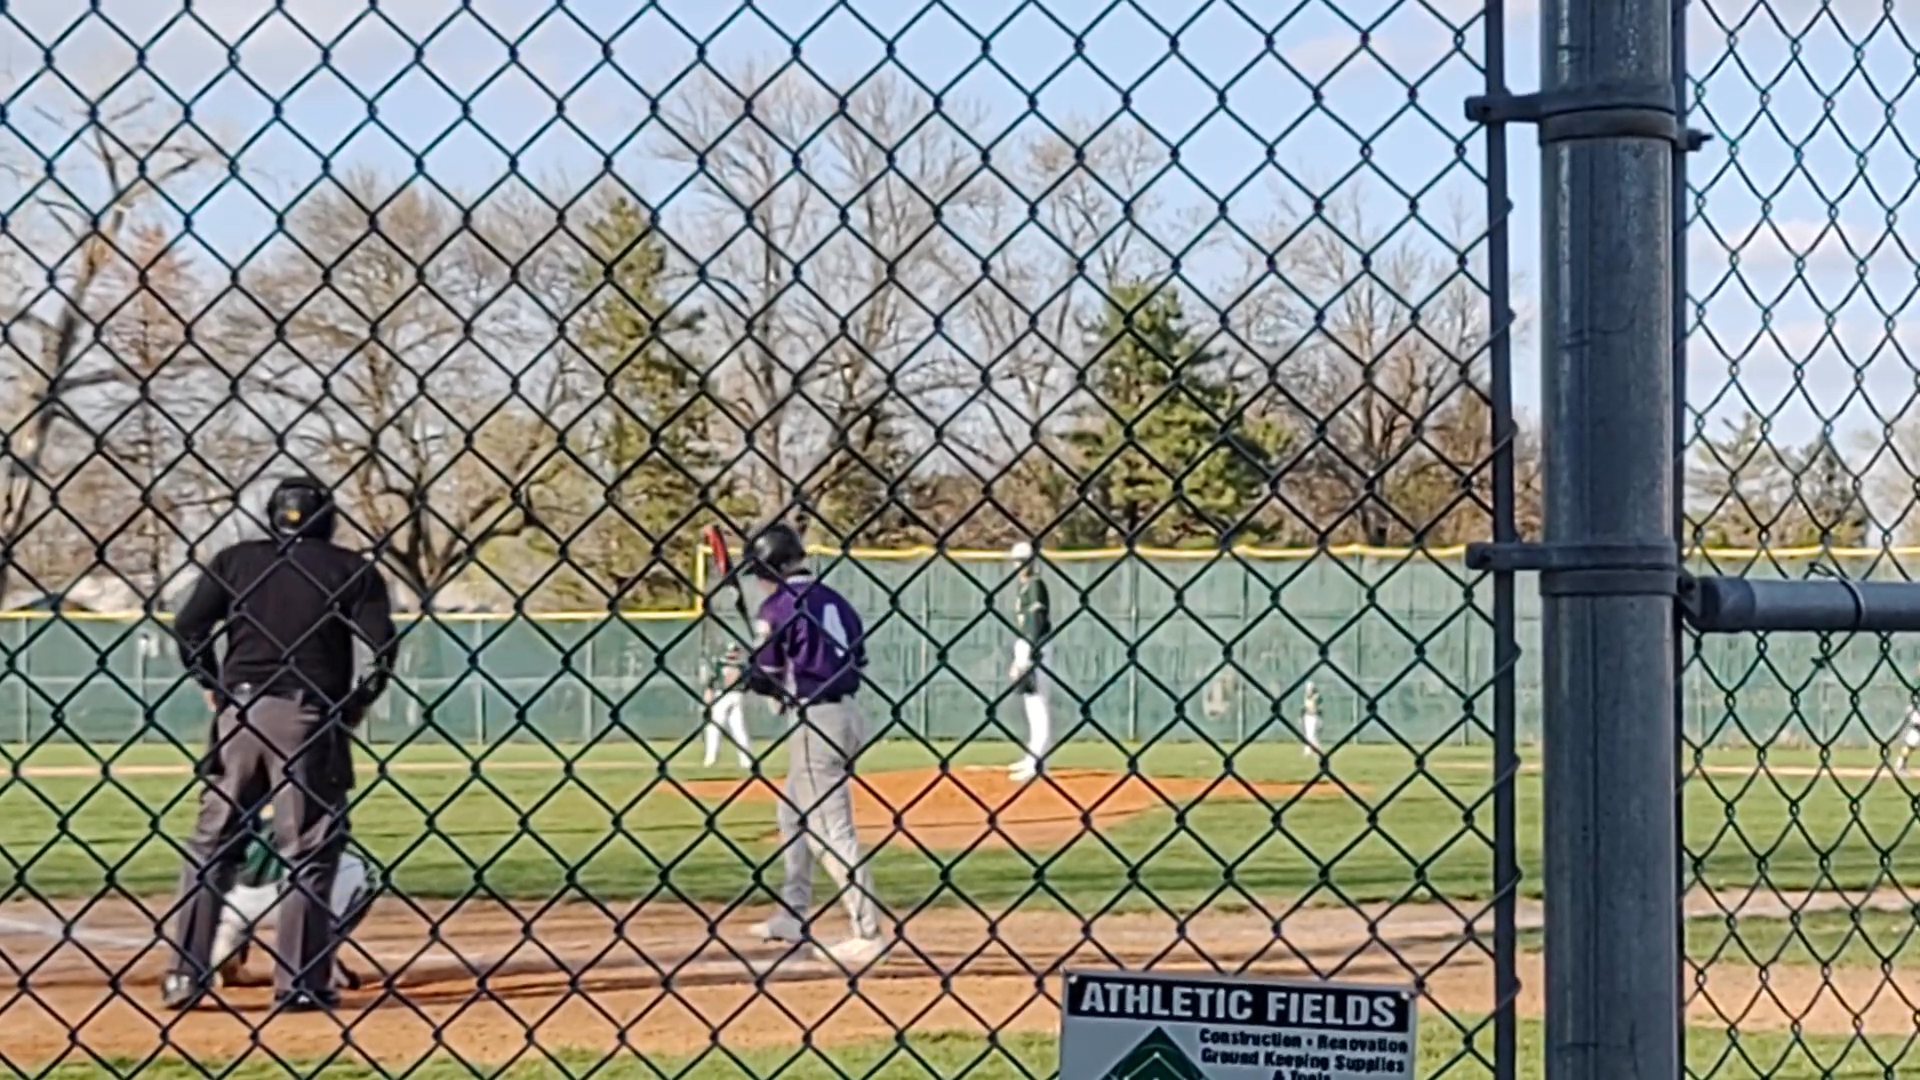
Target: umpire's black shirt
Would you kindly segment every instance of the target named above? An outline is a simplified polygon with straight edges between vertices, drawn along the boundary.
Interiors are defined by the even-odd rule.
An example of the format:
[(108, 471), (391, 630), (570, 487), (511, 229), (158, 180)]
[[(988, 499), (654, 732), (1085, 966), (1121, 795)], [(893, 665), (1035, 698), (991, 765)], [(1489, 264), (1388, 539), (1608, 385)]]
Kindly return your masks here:
[[(175, 619), (175, 634), (184, 667), (203, 687), (221, 694), (233, 694), (244, 684), (252, 692), (307, 701), (319, 708), (365, 706), (380, 694), (391, 671), (397, 643), (388, 587), (372, 561), (321, 538), (255, 540), (234, 545), (216, 553)], [(355, 690), (355, 638), (371, 647), (374, 661), (365, 681)], [(216, 667), (211, 654), (212, 637), (223, 623), (227, 640), (226, 653)]]

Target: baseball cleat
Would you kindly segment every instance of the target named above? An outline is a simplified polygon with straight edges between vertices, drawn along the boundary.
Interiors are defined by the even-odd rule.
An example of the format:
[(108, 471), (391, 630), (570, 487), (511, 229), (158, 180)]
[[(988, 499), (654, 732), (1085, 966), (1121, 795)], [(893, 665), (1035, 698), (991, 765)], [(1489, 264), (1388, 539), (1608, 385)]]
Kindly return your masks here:
[(756, 924), (751, 929), (751, 933), (764, 942), (777, 942), (791, 944), (803, 943), (806, 939), (806, 933), (800, 921), (790, 916), (779, 915)]
[(163, 1008), (174, 1011), (186, 1011), (195, 1008), (207, 994), (207, 987), (199, 980), (190, 975), (182, 974), (173, 974), (167, 976), (163, 982), (161, 1003)]
[(325, 990), (306, 989), (293, 991), (276, 997), (273, 1008), (274, 1013), (297, 1013), (330, 1012), (339, 1007), (340, 1001), (337, 993), (329, 989)]
[(1039, 775), (1040, 767), (1032, 758), (1026, 758), (1009, 767), (1008, 772), (1009, 779), (1016, 784), (1022, 784), (1030, 782)]
[(886, 943), (878, 939), (868, 938), (851, 938), (827, 947), (819, 947), (818, 951), (823, 958), (837, 963), (853, 972), (857, 972), (873, 964), (883, 956), (887, 949)]

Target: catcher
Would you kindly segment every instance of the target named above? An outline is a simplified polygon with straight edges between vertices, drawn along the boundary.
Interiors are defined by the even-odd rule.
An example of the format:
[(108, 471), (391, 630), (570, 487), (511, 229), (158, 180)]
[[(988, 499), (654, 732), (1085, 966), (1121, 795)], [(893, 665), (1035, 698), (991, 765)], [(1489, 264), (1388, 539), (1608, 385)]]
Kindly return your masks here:
[(729, 646), (722, 656), (708, 662), (704, 692), (705, 713), (704, 730), (704, 766), (711, 767), (715, 765), (723, 735), (730, 738), (736, 748), (740, 768), (750, 770), (755, 763), (745, 718), (745, 652), (738, 646)]
[[(266, 805), (251, 819), (246, 850), (233, 888), (224, 896), (210, 959), (224, 987), (262, 986), (272, 983), (271, 976), (251, 976), (245, 969), (259, 925), (275, 915), (286, 888), (285, 878), (286, 864), (275, 847), (272, 804)], [(367, 862), (351, 851), (342, 854), (332, 887), (329, 907), (334, 919), (334, 943), (343, 942), (369, 911), (377, 886), (370, 877)], [(357, 991), (365, 981), (335, 954), (334, 987)]]

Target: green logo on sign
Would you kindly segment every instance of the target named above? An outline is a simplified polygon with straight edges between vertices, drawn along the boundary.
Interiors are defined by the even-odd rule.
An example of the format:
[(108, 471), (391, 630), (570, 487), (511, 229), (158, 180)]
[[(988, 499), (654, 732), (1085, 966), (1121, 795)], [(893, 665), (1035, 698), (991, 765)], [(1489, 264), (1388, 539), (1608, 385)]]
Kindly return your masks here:
[(1156, 1028), (1106, 1074), (1104, 1080), (1204, 1080), (1203, 1073), (1161, 1028)]

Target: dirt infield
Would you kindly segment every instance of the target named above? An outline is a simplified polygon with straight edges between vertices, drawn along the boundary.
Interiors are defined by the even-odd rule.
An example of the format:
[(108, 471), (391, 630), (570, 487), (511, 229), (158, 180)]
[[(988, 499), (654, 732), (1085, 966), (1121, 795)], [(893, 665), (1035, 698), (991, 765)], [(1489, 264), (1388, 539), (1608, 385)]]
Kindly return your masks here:
[[(1069, 964), (1203, 968), (1215, 963), (1277, 971), (1339, 968), (1349, 976), (1403, 982), (1424, 974), (1434, 999), (1456, 1008), (1484, 1007), (1492, 978), (1482, 950), (1458, 946), (1469, 926), (1461, 916), (1436, 907), (1391, 914), (1393, 948), (1370, 942), (1365, 913), (1309, 909), (1288, 917), (1278, 940), (1272, 922), (1254, 913), (1208, 915), (1180, 924), (1162, 914), (1102, 916), (1089, 922), (1061, 913), (1022, 912), (995, 920), (971, 911), (932, 910), (910, 916), (892, 953), (852, 989), (846, 976), (816, 959), (750, 940), (742, 930), (763, 912), (737, 911), (715, 925), (686, 907), (605, 910), (584, 903), (523, 912), (493, 902), (419, 908), (384, 900), (356, 934), (355, 965), (389, 972), (387, 988), (351, 994), (339, 1016), (266, 1018), (264, 989), (233, 992), (234, 1013), (207, 1010), (176, 1018), (156, 1011), (162, 956), (150, 943), (152, 918), (127, 902), (95, 907), (75, 920), (74, 942), (60, 942), (23, 933), (0, 934), (0, 950), (24, 977), (23, 993), (0, 1001), (8, 1055), (18, 1064), (51, 1062), (79, 1043), (98, 1055), (144, 1055), (163, 1045), (204, 1060), (231, 1059), (262, 1041), (284, 1056), (319, 1057), (339, 1048), (341, 1023), (351, 1023), (355, 1048), (381, 1063), (409, 1062), (444, 1046), (474, 1061), (505, 1061), (537, 1040), (542, 1047), (611, 1050), (621, 1042), (654, 1055), (696, 1052), (717, 1042), (737, 1049), (794, 1043), (808, 1029), (816, 1046), (916, 1031), (1052, 1030), (1059, 972)], [(18, 909), (1, 914), (0, 928), (17, 928), (31, 917)]]
[[(13, 906), (0, 912), (0, 950), (19, 990), (0, 994), (0, 1026), (11, 1061), (30, 1067), (91, 1054), (133, 1056), (162, 1050), (206, 1061), (230, 1060), (265, 1044), (278, 1054), (311, 1060), (337, 1051), (344, 1023), (358, 1054), (389, 1067), (450, 1049), (475, 1062), (506, 1062), (532, 1045), (609, 1053), (622, 1045), (650, 1054), (688, 1054), (719, 1044), (738, 1050), (810, 1040), (822, 1047), (892, 1035), (907, 1026), (918, 1032), (1055, 1031), (1059, 972), (1070, 965), (1305, 972), (1423, 986), (1425, 1015), (1484, 1012), (1494, 1005), (1487, 912), (1439, 905), (1299, 910), (1274, 921), (1253, 912), (1216, 912), (1177, 920), (1164, 914), (1105, 915), (1089, 920), (1058, 912), (1018, 912), (996, 920), (965, 910), (930, 910), (907, 918), (893, 953), (856, 983), (819, 961), (747, 939), (742, 928), (763, 912), (737, 911), (716, 920), (681, 905), (606, 909), (583, 903), (517, 910), (490, 901), (418, 907), (388, 899), (356, 933), (355, 962), (388, 973), (384, 987), (353, 993), (337, 1016), (266, 1017), (266, 990), (233, 991), (230, 1011), (207, 1009), (177, 1018), (156, 1010), (161, 957), (153, 943), (152, 916), (123, 901), (55, 914)], [(1778, 966), (1768, 971), (1719, 965), (1685, 981), (1692, 1018), (1755, 1030), (1798, 1024), (1806, 1032), (1910, 1032), (1920, 974)], [(1522, 957), (1520, 1013), (1538, 1016), (1539, 958)], [(24, 929), (37, 919), (73, 925), (68, 942)], [(1529, 903), (1521, 911), (1522, 926), (1539, 925), (1539, 908)]]
[[(1155, 778), (1096, 769), (1066, 769), (1050, 772), (1045, 780), (1016, 785), (1001, 767), (955, 767), (888, 771), (858, 776), (854, 786), (856, 828), (870, 847), (902, 835), (931, 850), (956, 851), (1013, 846), (1032, 852), (1051, 851), (1092, 829), (1112, 827), (1145, 811), (1186, 805), (1197, 800), (1280, 800), (1341, 794), (1351, 790), (1332, 785), (1252, 784), (1236, 779)], [(681, 782), (676, 786), (692, 798), (711, 802), (773, 803), (778, 797), (777, 781), (757, 779)]]

